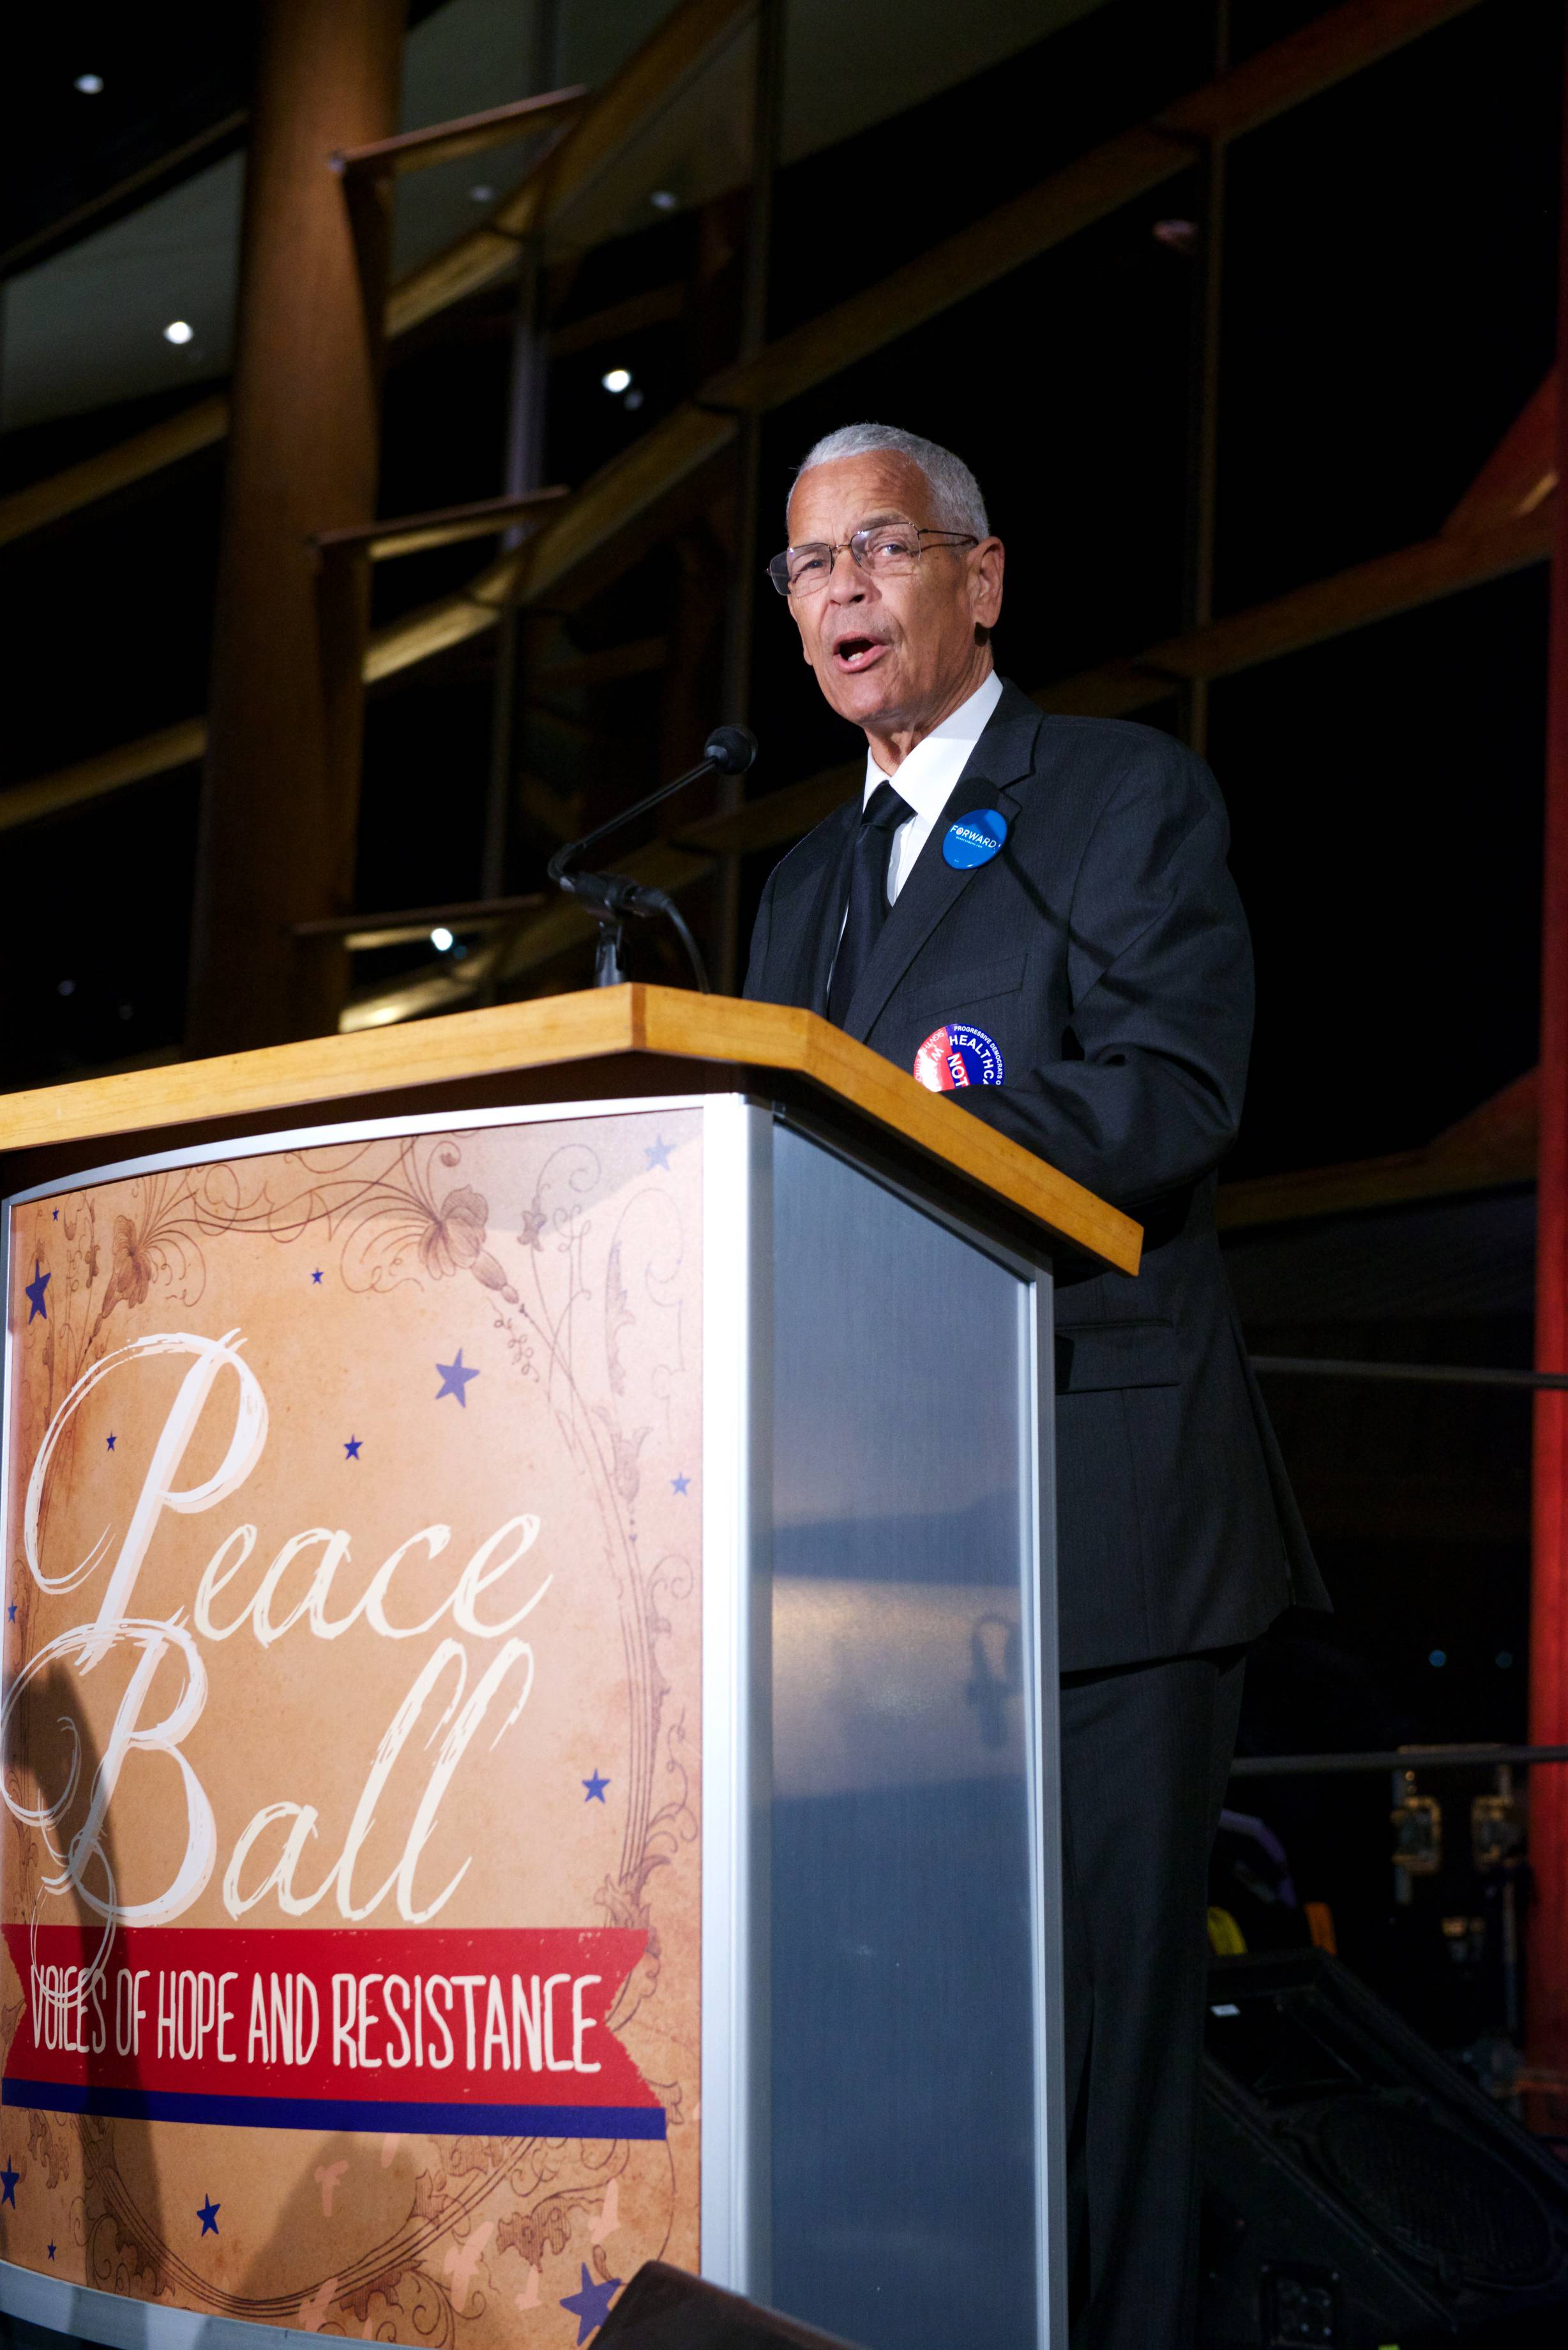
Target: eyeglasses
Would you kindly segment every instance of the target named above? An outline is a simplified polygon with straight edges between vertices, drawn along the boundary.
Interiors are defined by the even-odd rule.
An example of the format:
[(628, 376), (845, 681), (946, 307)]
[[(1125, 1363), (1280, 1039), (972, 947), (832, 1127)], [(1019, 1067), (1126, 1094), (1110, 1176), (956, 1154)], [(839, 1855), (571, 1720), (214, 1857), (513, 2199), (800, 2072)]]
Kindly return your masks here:
[(922, 541), (933, 540), (960, 545), (979, 544), (974, 535), (941, 530), (928, 530), (900, 523), (885, 523), (860, 529), (837, 546), (817, 541), (791, 546), (773, 557), (766, 567), (770, 578), (780, 595), (798, 598), (811, 595), (826, 588), (832, 577), (838, 553), (847, 548), (857, 567), (877, 577), (910, 573), (924, 551)]

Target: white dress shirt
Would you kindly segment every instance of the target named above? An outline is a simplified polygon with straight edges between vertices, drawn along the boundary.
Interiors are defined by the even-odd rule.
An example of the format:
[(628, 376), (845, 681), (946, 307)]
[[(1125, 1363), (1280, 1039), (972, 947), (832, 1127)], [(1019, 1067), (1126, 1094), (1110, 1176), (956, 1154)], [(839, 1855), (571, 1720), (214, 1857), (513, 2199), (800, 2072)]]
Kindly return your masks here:
[(1002, 694), (1002, 681), (993, 671), (980, 687), (907, 754), (898, 770), (890, 776), (884, 773), (868, 748), (863, 809), (882, 783), (888, 782), (914, 811), (894, 835), (888, 869), (888, 899), (893, 904), (923, 848)]

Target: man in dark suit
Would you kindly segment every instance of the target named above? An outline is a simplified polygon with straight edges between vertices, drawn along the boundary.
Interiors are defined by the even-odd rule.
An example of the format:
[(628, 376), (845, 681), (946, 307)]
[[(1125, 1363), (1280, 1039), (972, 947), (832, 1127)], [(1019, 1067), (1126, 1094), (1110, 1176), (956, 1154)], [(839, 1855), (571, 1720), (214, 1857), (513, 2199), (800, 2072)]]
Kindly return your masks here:
[(1205, 1981), (1207, 1864), (1233, 1749), (1246, 1647), (1288, 1606), (1327, 1604), (1245, 1353), (1216, 1241), (1215, 1170), (1238, 1131), (1252, 1019), (1251, 960), (1245, 920), (1228, 869), (1225, 807), (1207, 766), (1171, 737), (1132, 724), (1048, 716), (993, 671), (990, 639), (1002, 608), (1003, 557), (971, 472), (950, 452), (892, 429), (861, 424), (819, 442), (799, 471), (788, 508), (789, 547), (770, 566), (825, 696), (867, 740), (866, 786), (801, 842), (768, 879), (755, 927), (746, 994), (813, 1009), (1143, 1222), (1147, 1240), (1138, 1277), (1063, 1266), (1058, 1277), (1056, 1435), (1074, 2343), (1100, 2350), (1187, 2350), (1196, 2293), (1196, 2123)]

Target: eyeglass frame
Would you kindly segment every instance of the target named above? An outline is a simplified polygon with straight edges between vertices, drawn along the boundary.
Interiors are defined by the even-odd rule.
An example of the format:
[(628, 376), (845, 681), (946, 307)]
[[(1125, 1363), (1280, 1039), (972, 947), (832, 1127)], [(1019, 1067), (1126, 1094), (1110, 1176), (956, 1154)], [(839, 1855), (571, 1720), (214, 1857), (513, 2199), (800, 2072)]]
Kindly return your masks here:
[[(801, 543), (801, 547), (787, 546), (769, 560), (764, 571), (778, 593), (788, 600), (793, 592), (786, 567), (782, 577), (777, 567), (786, 567), (791, 554), (808, 548), (826, 548), (829, 558), (828, 568), (818, 587), (807, 589), (808, 595), (830, 585), (836, 568), (837, 554), (848, 550), (857, 567), (874, 577), (876, 574), (857, 551), (857, 541), (867, 541), (876, 531), (897, 526), (890, 517), (864, 526), (842, 543), (813, 541)], [(974, 534), (908, 525), (920, 541), (930, 538), (960, 545), (979, 545), (983, 542)], [(923, 544), (916, 550), (917, 559), (926, 552)], [(894, 572), (883, 576), (906, 576)]]

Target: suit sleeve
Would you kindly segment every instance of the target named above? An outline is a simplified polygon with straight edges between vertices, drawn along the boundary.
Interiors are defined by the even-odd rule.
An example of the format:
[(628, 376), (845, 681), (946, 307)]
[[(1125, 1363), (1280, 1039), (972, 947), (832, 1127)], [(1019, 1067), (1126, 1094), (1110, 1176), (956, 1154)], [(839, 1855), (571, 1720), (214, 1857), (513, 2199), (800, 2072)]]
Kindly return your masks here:
[(763, 977), (770, 941), (775, 881), (778, 868), (774, 868), (764, 886), (753, 931), (748, 966), (742, 994), (748, 1000), (763, 1000)]
[(1230, 831), (1217, 785), (1202, 762), (1173, 742), (1138, 759), (1106, 805), (1081, 858), (1068, 920), (1069, 1029), (1040, 1064), (1009, 1072), (1002, 1088), (967, 1088), (950, 1097), (1101, 1196), (1129, 1210), (1192, 1182), (1214, 1168), (1235, 1139), (1241, 1115), (1253, 1017), (1252, 961), (1245, 917), (1226, 862)]

